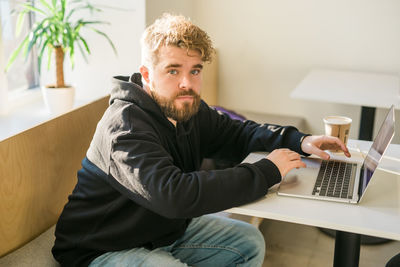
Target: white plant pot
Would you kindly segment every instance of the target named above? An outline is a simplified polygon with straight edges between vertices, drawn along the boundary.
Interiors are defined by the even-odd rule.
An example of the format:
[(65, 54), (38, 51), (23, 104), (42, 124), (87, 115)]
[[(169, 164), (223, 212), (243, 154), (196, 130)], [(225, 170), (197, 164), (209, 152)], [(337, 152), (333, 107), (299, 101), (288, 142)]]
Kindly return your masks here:
[(42, 91), (45, 104), (47, 108), (51, 115), (60, 115), (69, 111), (73, 108), (75, 97), (75, 87), (56, 88), (46, 87), (42, 87)]

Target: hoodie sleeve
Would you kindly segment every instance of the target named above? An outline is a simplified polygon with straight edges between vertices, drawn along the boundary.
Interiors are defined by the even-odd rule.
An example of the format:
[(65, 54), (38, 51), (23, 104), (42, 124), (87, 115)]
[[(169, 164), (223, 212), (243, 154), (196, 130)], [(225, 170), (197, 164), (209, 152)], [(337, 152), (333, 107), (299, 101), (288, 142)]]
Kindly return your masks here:
[(266, 124), (259, 124), (249, 120), (244, 122), (232, 119), (227, 115), (210, 108), (204, 102), (200, 118), (201, 138), (202, 146), (204, 149), (203, 153), (205, 157), (230, 159), (239, 162), (243, 160), (249, 153), (257, 151), (265, 151), (269, 152), (279, 148), (288, 148), (303, 155), (307, 155), (301, 149), (301, 140), (307, 135), (300, 132), (293, 126), (283, 126), (265, 123)]
[(227, 209), (236, 206), (245, 204), (255, 200), (265, 195), (270, 187), (281, 180), (279, 171), (271, 161), (264, 159), (254, 164), (241, 164), (233, 168), (222, 170), (184, 172), (175, 165), (173, 159), (161, 144), (158, 136), (151, 131), (146, 131), (140, 126), (142, 130), (119, 132), (112, 141), (108, 178), (114, 188), (138, 204), (156, 213), (169, 218), (190, 218)]

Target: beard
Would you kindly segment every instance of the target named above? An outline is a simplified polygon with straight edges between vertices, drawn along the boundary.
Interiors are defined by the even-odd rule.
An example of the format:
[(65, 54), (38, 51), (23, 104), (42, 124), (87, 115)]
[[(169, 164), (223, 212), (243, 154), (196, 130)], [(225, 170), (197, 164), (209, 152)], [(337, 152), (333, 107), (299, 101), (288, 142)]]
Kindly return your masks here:
[[(178, 122), (183, 122), (187, 121), (194, 115), (198, 112), (201, 100), (200, 95), (195, 92), (191, 89), (190, 90), (181, 92), (177, 94), (171, 98), (167, 98), (157, 94), (154, 90), (150, 90), (152, 96), (161, 109), (164, 115), (168, 118), (170, 118)], [(176, 99), (181, 96), (192, 96), (193, 99), (191, 103), (187, 102), (183, 102), (181, 108), (177, 108), (174, 103)]]

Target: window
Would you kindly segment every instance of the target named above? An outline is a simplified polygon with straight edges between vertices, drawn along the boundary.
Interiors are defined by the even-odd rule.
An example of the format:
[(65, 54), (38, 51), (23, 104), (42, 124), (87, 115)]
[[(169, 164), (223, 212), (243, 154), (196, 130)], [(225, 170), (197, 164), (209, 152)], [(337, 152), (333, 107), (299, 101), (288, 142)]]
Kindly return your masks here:
[[(0, 46), (0, 52), (4, 58), (3, 63), (4, 66), (1, 66), (1, 61), (0, 64), (1, 70), (4, 70), (10, 56), (13, 51), (21, 42), (29, 29), (33, 23), (33, 14), (31, 13), (25, 18), (21, 33), (18, 38), (15, 35), (15, 31), (17, 16), (11, 14), (12, 10), (16, 7), (19, 1), (11, 0), (0, 0), (0, 42), (3, 42)], [(5, 76), (7, 80), (8, 88), (9, 93), (13, 91), (30, 89), (39, 86), (39, 77), (36, 53), (33, 51), (26, 60), (21, 53), (15, 61), (12, 66), (8, 71)]]

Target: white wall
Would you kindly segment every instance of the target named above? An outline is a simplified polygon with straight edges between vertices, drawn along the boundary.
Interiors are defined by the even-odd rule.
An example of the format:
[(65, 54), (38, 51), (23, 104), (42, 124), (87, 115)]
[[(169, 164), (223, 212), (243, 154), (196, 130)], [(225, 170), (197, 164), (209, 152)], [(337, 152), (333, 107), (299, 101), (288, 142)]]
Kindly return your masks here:
[[(93, 99), (93, 96), (103, 96), (109, 94), (111, 87), (111, 80), (114, 75), (129, 75), (138, 70), (140, 63), (140, 38), (145, 26), (145, 0), (121, 0), (117, 1), (93, 0), (91, 3), (101, 8), (104, 12), (96, 13), (95, 17), (89, 19), (96, 19), (104, 21), (108, 21), (111, 25), (97, 26), (95, 27), (104, 32), (110, 37), (117, 49), (118, 56), (115, 55), (107, 40), (103, 37), (91, 31), (82, 32), (91, 50), (91, 55), (88, 56), (89, 65), (85, 61), (76, 47), (76, 61), (75, 68), (71, 70), (69, 59), (67, 57), (64, 63), (65, 75), (65, 82), (73, 85), (76, 89), (76, 95), (78, 100)], [(48, 71), (46, 66), (42, 69), (43, 73), (42, 84), (54, 83), (55, 79), (54, 70)]]
[[(2, 35), (1, 31), (1, 27), (0, 28), (0, 76), (0, 115), (5, 114), (7, 111), (7, 102), (8, 98), (7, 93), (7, 80), (5, 72), (3, 70), (3, 66), (5, 66), (6, 62), (3, 51), (3, 46), (1, 41)], [(0, 26), (1, 26), (1, 22), (0, 21)]]
[[(300, 116), (305, 117), (311, 132), (315, 134), (323, 133), (323, 126), (321, 118), (325, 115), (338, 114), (353, 117), (353, 124), (350, 134), (352, 138), (357, 138), (359, 125), (360, 107), (350, 105), (327, 103), (320, 103), (289, 98), (290, 93), (311, 69), (320, 67), (346, 70), (367, 71), (398, 74), (400, 69), (400, 1), (396, 0), (303, 0), (295, 1), (283, 0), (279, 1), (267, 0), (225, 0), (179, 1), (175, 0), (167, 6), (169, 10), (179, 11), (183, 1), (193, 20), (210, 34), (219, 52), (219, 98), (220, 104), (230, 108)], [(152, 0), (146, 11), (147, 17), (162, 13), (161, 1)], [(376, 125), (381, 123), (386, 110), (377, 109)], [(393, 142), (400, 143), (400, 123), (397, 121), (397, 135)], [(400, 122), (400, 114), (397, 110), (396, 115)]]

